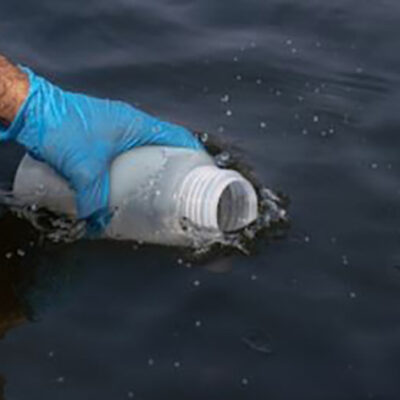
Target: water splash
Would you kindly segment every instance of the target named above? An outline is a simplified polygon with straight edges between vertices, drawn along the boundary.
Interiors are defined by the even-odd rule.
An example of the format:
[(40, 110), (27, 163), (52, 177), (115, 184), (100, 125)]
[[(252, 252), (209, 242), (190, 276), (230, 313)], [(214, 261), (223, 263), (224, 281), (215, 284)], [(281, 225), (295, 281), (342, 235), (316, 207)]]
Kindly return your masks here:
[[(256, 190), (258, 199), (258, 219), (241, 231), (225, 233), (215, 230), (205, 229), (196, 225), (191, 221), (183, 218), (181, 225), (191, 239), (191, 254), (196, 258), (213, 254), (216, 249), (227, 251), (234, 249), (244, 254), (250, 254), (251, 250), (258, 238), (270, 239), (282, 236), (288, 228), (287, 199), (282, 195), (259, 183), (252, 170), (241, 158), (242, 154), (240, 150), (220, 142), (213, 136), (204, 132), (198, 135), (199, 139), (205, 146), (207, 150), (214, 158), (216, 164), (221, 168), (235, 169), (251, 182)], [(41, 241), (46, 240), (55, 243), (71, 243), (84, 238), (86, 225), (84, 221), (79, 221), (64, 215), (55, 214), (36, 205), (24, 206), (21, 201), (14, 199), (11, 192), (0, 192), (0, 203), (7, 205), (15, 215), (30, 222), (40, 235)], [(135, 193), (144, 201), (149, 201), (148, 197), (154, 187), (161, 178), (161, 172), (169, 160), (165, 154), (164, 164), (157, 176), (153, 176), (146, 182), (145, 187), (140, 187)], [(118, 214), (121, 210), (115, 209), (114, 213)]]
[(253, 247), (260, 241), (267, 241), (285, 236), (290, 224), (287, 210), (289, 202), (286, 196), (271, 189), (260, 183), (254, 173), (251, 167), (244, 162), (241, 158), (241, 151), (221, 142), (215, 137), (207, 133), (202, 133), (197, 136), (206, 147), (208, 152), (212, 155), (217, 165), (221, 168), (227, 168), (236, 170), (252, 183), (256, 191), (258, 200), (258, 218), (250, 225), (236, 232), (225, 233), (215, 230), (211, 230), (196, 226), (193, 222), (186, 219), (181, 221), (181, 226), (188, 232), (192, 240), (192, 248), (187, 256), (190, 258), (201, 258), (209, 256), (217, 252), (226, 251), (230, 249), (236, 250), (246, 255), (251, 254)]
[(289, 221), (286, 206), (286, 201), (284, 197), (277, 194), (270, 189), (265, 187), (257, 187), (258, 201), (258, 209), (259, 215), (255, 222), (245, 228), (235, 232), (228, 233), (217, 230), (207, 229), (198, 226), (191, 221), (185, 218), (180, 221), (182, 227), (191, 239), (191, 256), (198, 258), (202, 258), (222, 249), (234, 249), (246, 255), (250, 255), (253, 246), (258, 238), (268, 239), (280, 237), (284, 235), (289, 226)]
[[(46, 240), (55, 243), (72, 243), (82, 238), (85, 233), (85, 221), (80, 221), (64, 215), (55, 214), (48, 210), (40, 207), (36, 204), (27, 205), (23, 199), (14, 197), (12, 192), (4, 191), (0, 190), (0, 207), (7, 209), (17, 218), (28, 221), (39, 234), (39, 242)], [(0, 212), (0, 219), (2, 215)]]

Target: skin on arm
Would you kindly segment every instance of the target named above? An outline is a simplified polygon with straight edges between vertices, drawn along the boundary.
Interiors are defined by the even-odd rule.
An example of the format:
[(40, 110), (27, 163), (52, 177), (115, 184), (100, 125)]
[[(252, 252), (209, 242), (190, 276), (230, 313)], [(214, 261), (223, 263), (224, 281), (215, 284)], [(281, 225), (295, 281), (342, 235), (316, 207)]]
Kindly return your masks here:
[(29, 91), (29, 80), (27, 75), (16, 66), (10, 62), (7, 58), (0, 54), (0, 121), (7, 125), (11, 124), (28, 95)]

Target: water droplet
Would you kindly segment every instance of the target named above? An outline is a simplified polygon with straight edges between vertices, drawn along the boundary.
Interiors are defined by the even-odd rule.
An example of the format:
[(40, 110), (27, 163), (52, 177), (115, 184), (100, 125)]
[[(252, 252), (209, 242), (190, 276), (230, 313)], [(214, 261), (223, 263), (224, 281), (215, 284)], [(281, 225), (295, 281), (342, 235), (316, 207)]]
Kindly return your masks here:
[(263, 129), (265, 129), (267, 125), (266, 122), (262, 121), (260, 123), (260, 127)]
[(215, 156), (215, 160), (216, 164), (220, 167), (224, 167), (228, 165), (231, 158), (231, 157), (229, 153), (230, 152), (224, 151), (219, 154)]
[(232, 110), (227, 110), (226, 113), (227, 116), (232, 116), (233, 112), (232, 114)]
[(244, 386), (248, 385), (249, 381), (247, 378), (242, 378), (241, 382), (243, 386), (244, 384)]
[(155, 359), (149, 358), (147, 363), (148, 363), (149, 366), (154, 366), (155, 361), (153, 360)]
[(349, 297), (353, 299), (357, 297), (356, 293), (353, 291), (352, 290), (349, 294)]
[(242, 80), (242, 76), (240, 75), (236, 75), (236, 80), (241, 81)]
[(220, 101), (223, 103), (226, 103), (230, 101), (230, 96), (227, 94), (225, 94), (225, 95), (221, 97)]
[(173, 365), (174, 365), (174, 368), (180, 368), (181, 364), (179, 361), (175, 361)]
[(17, 249), (17, 255), (20, 257), (24, 257), (26, 255), (25, 251), (21, 249)]
[(200, 140), (204, 143), (206, 143), (208, 141), (209, 137), (208, 133), (207, 132), (203, 132), (200, 136)]
[(57, 378), (57, 382), (60, 383), (64, 383), (65, 381), (65, 377), (61, 376)]
[(305, 236), (304, 238), (304, 242), (309, 243), (311, 239), (310, 238), (309, 236)]
[(260, 330), (254, 330), (242, 337), (242, 342), (248, 347), (252, 350), (262, 353), (269, 356), (272, 352), (269, 335)]
[(313, 117), (313, 121), (314, 123), (318, 123), (319, 121), (319, 116), (318, 115), (314, 115)]
[(193, 284), (195, 287), (199, 287), (200, 285), (200, 281), (199, 280), (195, 280), (193, 283)]
[(201, 327), (202, 326), (202, 322), (199, 320), (198, 319), (195, 323), (196, 328), (197, 327)]

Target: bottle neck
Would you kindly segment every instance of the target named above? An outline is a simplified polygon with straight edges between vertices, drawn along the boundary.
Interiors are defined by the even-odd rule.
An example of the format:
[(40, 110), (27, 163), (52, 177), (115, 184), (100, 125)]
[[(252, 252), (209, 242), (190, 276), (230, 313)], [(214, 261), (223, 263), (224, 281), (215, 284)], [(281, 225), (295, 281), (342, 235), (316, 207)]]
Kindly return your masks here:
[(238, 230), (248, 225), (257, 218), (257, 195), (251, 183), (235, 171), (221, 169), (215, 166), (202, 166), (194, 169), (186, 176), (182, 183), (179, 195), (178, 208), (178, 213), (180, 218), (186, 218), (200, 228), (208, 229), (225, 232), (229, 232)]

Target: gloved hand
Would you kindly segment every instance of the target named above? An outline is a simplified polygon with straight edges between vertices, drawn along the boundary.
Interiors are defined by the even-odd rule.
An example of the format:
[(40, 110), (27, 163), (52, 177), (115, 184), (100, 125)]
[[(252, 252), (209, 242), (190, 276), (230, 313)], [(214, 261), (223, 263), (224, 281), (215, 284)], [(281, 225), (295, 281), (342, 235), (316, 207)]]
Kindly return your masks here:
[(89, 229), (94, 230), (104, 227), (111, 218), (108, 212), (109, 188), (109, 168), (113, 159), (120, 154), (137, 146), (150, 145), (161, 145), (187, 147), (194, 149), (201, 149), (202, 145), (189, 131), (180, 126), (161, 121), (123, 102), (100, 99), (65, 91), (38, 76), (28, 68), (20, 68), (28, 74), (30, 82), (29, 94), (10, 127), (0, 128), (0, 138), (15, 140), (24, 146), (34, 158), (46, 162), (65, 178), (76, 192), (78, 217), (87, 219)]

